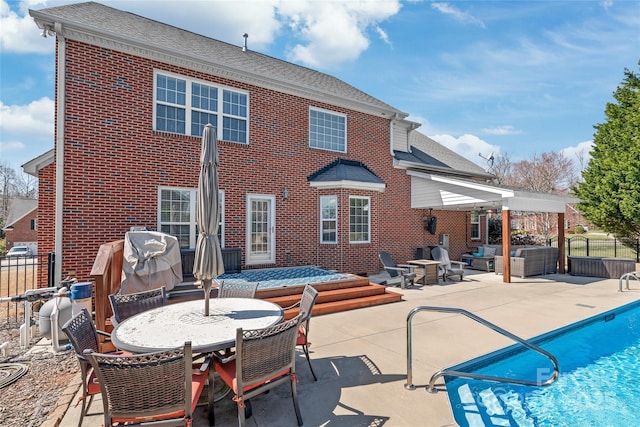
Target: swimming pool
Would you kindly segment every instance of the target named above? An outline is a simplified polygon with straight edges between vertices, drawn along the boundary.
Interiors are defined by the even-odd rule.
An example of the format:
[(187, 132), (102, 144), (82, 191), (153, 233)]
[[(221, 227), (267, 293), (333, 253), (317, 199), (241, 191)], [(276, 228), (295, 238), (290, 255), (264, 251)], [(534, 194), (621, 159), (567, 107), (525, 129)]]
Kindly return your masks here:
[(311, 266), (305, 266), (301, 267), (294, 267), (251, 270), (246, 270), (240, 273), (233, 273), (220, 275), (216, 280), (235, 280), (251, 282), (259, 282), (258, 289), (263, 289), (279, 287), (302, 285), (310, 283), (321, 283), (333, 281), (350, 279), (352, 276), (334, 272)]
[[(640, 425), (640, 364), (640, 302), (634, 302), (569, 326), (553, 331), (530, 340), (558, 358), (560, 365), (560, 377), (555, 383), (547, 387), (532, 387), (459, 378), (444, 378), (455, 420), (461, 427), (504, 426), (530, 427), (553, 426), (612, 426), (619, 427)], [(552, 371), (551, 363), (542, 356), (517, 344), (450, 368), (453, 370), (533, 380), (546, 379)]]

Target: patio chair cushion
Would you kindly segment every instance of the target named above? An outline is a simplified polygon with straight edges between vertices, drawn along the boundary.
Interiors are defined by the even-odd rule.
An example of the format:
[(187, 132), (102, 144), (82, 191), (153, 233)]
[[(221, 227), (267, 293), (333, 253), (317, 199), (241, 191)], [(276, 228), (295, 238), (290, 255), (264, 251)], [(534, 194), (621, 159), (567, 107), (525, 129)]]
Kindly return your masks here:
[(477, 252), (472, 253), (473, 256), (480, 257), (484, 256), (485, 248), (483, 246), (479, 246), (481, 247), (478, 247)]
[[(231, 388), (236, 395), (238, 391), (237, 387), (236, 368), (236, 360), (232, 360), (226, 363), (215, 363), (215, 370), (223, 381), (228, 384), (232, 384)], [(258, 383), (252, 384), (245, 387), (244, 392), (257, 388), (266, 383), (274, 380), (288, 374), (290, 369), (284, 369), (284, 370)]]
[[(196, 409), (199, 398), (205, 386), (208, 374), (207, 371), (203, 372), (198, 371), (192, 374), (192, 403), (191, 401), (192, 414)], [(184, 410), (180, 410), (156, 416), (154, 416), (154, 420), (165, 419), (169, 419), (178, 418), (184, 415)], [(113, 417), (113, 423), (142, 422), (148, 420), (148, 417), (122, 418)]]

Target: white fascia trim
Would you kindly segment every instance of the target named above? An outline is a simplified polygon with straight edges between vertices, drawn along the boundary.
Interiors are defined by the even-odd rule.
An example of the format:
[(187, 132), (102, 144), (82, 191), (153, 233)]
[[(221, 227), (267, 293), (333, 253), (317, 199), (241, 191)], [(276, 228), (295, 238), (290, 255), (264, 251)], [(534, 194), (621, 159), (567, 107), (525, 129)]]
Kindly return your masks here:
[(422, 173), (418, 171), (414, 171), (411, 169), (418, 169), (422, 170), (429, 169), (452, 175), (472, 177), (474, 178), (479, 177), (485, 179), (489, 179), (493, 178), (493, 175), (487, 174), (483, 174), (467, 172), (459, 170), (448, 168), (450, 167), (433, 166), (422, 163), (413, 162), (405, 160), (395, 160), (394, 166), (400, 169), (406, 169), (409, 171), (406, 173), (413, 172)]
[(52, 149), (23, 164), (22, 167), (24, 172), (37, 178), (40, 170), (45, 167), (53, 163), (55, 159), (55, 151), (56, 150)]
[(516, 194), (513, 190), (480, 183), (473, 183), (439, 175), (423, 173), (414, 171), (407, 171), (408, 175), (417, 177), (429, 180), (463, 187), (488, 192), (494, 194), (498, 194), (502, 197), (512, 197)]
[(311, 182), (310, 185), (312, 188), (321, 189), (351, 189), (371, 191), (375, 191), (384, 192), (386, 184), (371, 183), (367, 183), (355, 181), (345, 180), (339, 181), (333, 181)]

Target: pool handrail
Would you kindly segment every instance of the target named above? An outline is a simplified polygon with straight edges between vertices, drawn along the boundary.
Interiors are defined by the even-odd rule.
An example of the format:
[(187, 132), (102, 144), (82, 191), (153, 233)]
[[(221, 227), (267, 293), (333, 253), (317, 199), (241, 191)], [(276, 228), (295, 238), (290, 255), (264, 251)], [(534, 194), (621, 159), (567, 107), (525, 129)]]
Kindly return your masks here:
[(559, 376), (559, 364), (557, 359), (554, 355), (534, 344), (511, 333), (488, 321), (464, 309), (456, 308), (429, 306), (418, 306), (411, 310), (407, 317), (407, 382), (404, 387), (408, 390), (413, 390), (417, 387), (413, 384), (412, 373), (412, 319), (419, 311), (431, 311), (447, 313), (462, 314), (504, 336), (511, 339), (548, 358), (553, 363), (553, 372), (547, 380), (543, 381), (534, 381), (512, 378), (494, 376), (451, 370), (440, 370), (433, 374), (426, 390), (432, 393), (437, 393), (435, 386), (435, 381), (439, 378), (445, 376), (461, 377), (474, 379), (507, 383), (529, 386), (548, 386), (555, 382)]

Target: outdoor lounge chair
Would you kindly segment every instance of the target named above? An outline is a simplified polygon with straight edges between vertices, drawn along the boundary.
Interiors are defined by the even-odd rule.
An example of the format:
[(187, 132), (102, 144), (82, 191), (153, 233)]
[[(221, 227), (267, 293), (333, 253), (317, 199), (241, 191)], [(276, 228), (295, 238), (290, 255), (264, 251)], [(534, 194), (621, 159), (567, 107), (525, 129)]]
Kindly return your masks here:
[(405, 264), (396, 265), (393, 261), (391, 255), (385, 251), (379, 251), (379, 258), (384, 268), (390, 274), (390, 279), (386, 283), (390, 285), (400, 284), (402, 289), (406, 288), (407, 283), (412, 286), (416, 277), (416, 274), (414, 270), (416, 266)]
[(136, 314), (161, 306), (166, 305), (168, 298), (166, 293), (166, 289), (163, 285), (162, 287), (141, 292), (128, 294), (109, 295), (109, 300), (113, 311), (112, 324), (115, 326), (126, 319)]
[[(439, 262), (438, 267), (438, 271), (442, 278), (445, 282), (449, 276), (459, 276), (461, 281), (463, 279), (464, 271), (464, 267), (465, 263), (456, 261), (451, 261), (449, 258), (448, 252), (446, 249), (439, 247), (434, 247), (431, 252), (432, 257), (434, 260)], [(456, 264), (456, 267), (451, 266)]]
[(302, 347), (314, 380), (317, 381), (317, 378), (311, 364), (309, 352), (309, 346), (312, 344), (308, 341), (308, 337), (313, 308), (319, 292), (311, 285), (307, 284), (304, 290), (300, 301), (284, 309), (285, 311), (292, 308), (299, 306), (299, 313), (303, 314), (300, 325), (298, 329), (298, 336), (296, 340), (296, 345)]
[(80, 399), (82, 402), (82, 408), (78, 425), (81, 427), (84, 417), (87, 413), (95, 395), (101, 392), (99, 384), (95, 381), (96, 377), (94, 372), (87, 357), (83, 354), (85, 349), (89, 349), (93, 351), (99, 351), (99, 344), (98, 335), (100, 334), (109, 337), (108, 333), (96, 330), (91, 316), (85, 307), (81, 311), (66, 322), (62, 329), (67, 336), (76, 353), (77, 358), (80, 365), (81, 378), (83, 390)]
[(244, 282), (226, 281), (222, 281), (218, 286), (218, 291), (217, 298), (254, 298), (258, 287), (259, 283), (255, 282)]
[[(191, 425), (193, 413), (207, 381), (213, 385), (213, 371), (210, 367), (208, 358), (197, 370), (192, 365), (192, 357), (191, 342), (186, 342), (183, 347), (167, 351), (129, 355), (114, 355), (97, 353), (87, 349), (85, 353), (95, 372), (101, 387), (104, 412), (104, 426), (123, 425), (149, 425), (180, 426)], [(208, 401), (209, 417), (213, 415), (213, 390), (208, 388)]]
[[(239, 427), (245, 426), (245, 417), (251, 416), (251, 408), (249, 399), (286, 382), (290, 383), (295, 412), (300, 427), (303, 423), (297, 398), (295, 368), (296, 340), (301, 317), (301, 313), (294, 318), (267, 328), (248, 330), (237, 329), (236, 338), (236, 353), (230, 357), (224, 357), (214, 352), (214, 364), (216, 373), (234, 392), (233, 400), (237, 403)], [(210, 417), (210, 422), (214, 421), (212, 411)]]

